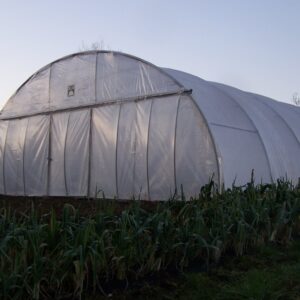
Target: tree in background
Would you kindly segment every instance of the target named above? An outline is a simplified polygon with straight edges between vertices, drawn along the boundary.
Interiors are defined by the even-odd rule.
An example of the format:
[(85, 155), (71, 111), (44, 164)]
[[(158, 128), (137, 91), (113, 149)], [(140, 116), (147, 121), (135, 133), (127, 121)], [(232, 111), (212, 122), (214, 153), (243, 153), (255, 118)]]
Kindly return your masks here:
[(82, 42), (80, 48), (79, 46), (79, 51), (82, 52), (86, 51), (99, 50), (104, 50), (111, 51), (111, 49), (109, 45), (106, 45), (104, 41), (102, 40), (99, 42), (93, 42), (90, 44), (86, 44), (83, 40)]
[(300, 106), (300, 97), (299, 93), (295, 92), (292, 97), (292, 103), (298, 106)]

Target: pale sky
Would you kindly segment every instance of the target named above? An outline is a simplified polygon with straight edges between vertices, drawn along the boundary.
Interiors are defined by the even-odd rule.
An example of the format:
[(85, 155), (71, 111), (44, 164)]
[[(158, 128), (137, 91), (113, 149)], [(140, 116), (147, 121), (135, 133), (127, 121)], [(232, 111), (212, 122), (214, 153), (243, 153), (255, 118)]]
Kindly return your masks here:
[(296, 91), (300, 92), (300, 0), (188, 0), (182, 1), (168, 0), (112, 0), (108, 1), (94, 0), (50, 0), (0, 0), (0, 103), (1, 107), (19, 86), (36, 71), (50, 62), (68, 54), (78, 52), (83, 42), (87, 45), (102, 41), (112, 50), (120, 50), (147, 60), (159, 66), (176, 69), (191, 73), (207, 80), (224, 83), (245, 90), (261, 94), (285, 102), (291, 102), (292, 94)]

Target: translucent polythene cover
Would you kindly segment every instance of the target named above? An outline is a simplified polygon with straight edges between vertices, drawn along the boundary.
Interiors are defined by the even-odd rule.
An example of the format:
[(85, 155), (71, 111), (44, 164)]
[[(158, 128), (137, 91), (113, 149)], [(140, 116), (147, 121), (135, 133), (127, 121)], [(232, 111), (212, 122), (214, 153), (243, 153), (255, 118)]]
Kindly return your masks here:
[(195, 103), (188, 96), (182, 96), (179, 103), (178, 112), (176, 134), (175, 152), (176, 180), (178, 188), (182, 187), (187, 197), (190, 196), (197, 196), (199, 193), (202, 186), (208, 183), (212, 177), (217, 184), (219, 181), (219, 175), (217, 159), (214, 151), (214, 147), (212, 139), (204, 119), (200, 114)]
[(42, 196), (47, 194), (48, 161), (49, 139), (49, 123), (50, 119), (49, 116), (36, 116), (28, 119), (28, 123), (24, 148), (24, 181), (25, 195), (36, 195)]
[(69, 117), (67, 134), (66, 138), (65, 147), (65, 171), (66, 181), (67, 195), (73, 196), (77, 196), (86, 195), (88, 191), (88, 176), (89, 148), (89, 143), (90, 121), (90, 110), (80, 110), (71, 112)]
[(116, 154), (117, 136), (118, 120), (120, 109), (120, 105), (112, 105), (110, 106), (106, 106), (94, 109), (92, 115), (92, 133), (91, 166), (91, 191), (93, 196), (100, 197), (104, 194), (107, 198), (113, 198), (117, 195), (116, 178)]
[(6, 139), (7, 132), (8, 126), (8, 121), (4, 121), (0, 122), (0, 158), (1, 156), (0, 163), (0, 194), (5, 194), (6, 192), (4, 186), (4, 155)]
[(296, 182), (300, 176), (300, 165), (299, 161), (300, 147), (299, 139), (300, 125), (300, 108), (272, 100), (265, 97), (241, 91), (232, 87), (203, 80), (193, 75), (173, 70), (165, 70), (187, 88), (193, 88), (193, 97), (205, 117), (221, 160), (219, 166), (224, 178), (225, 186), (231, 186), (233, 182), (237, 184), (244, 184), (248, 182), (253, 169), (257, 182), (269, 182), (284, 177)]
[(29, 80), (22, 85), (19, 89), (8, 101), (1, 112), (0, 118), (5, 118), (21, 116), (69, 108), (82, 107), (97, 103), (116, 101), (123, 101), (124, 99), (144, 96), (161, 93), (176, 92), (181, 86), (168, 76), (167, 76), (158, 68), (148, 63), (125, 54), (110, 52), (85, 52), (63, 58), (47, 66), (33, 75)]
[(231, 186), (233, 182), (238, 185), (248, 183), (253, 169), (257, 182), (269, 182), (285, 175), (295, 182), (300, 176), (299, 156), (300, 152), (300, 109), (230, 87), (203, 80), (192, 75), (172, 70), (165, 70), (128, 55), (110, 52), (87, 52), (66, 57), (50, 64), (32, 76), (12, 97), (1, 112), (0, 121), (0, 193), (10, 195), (93, 197), (103, 197), (125, 199), (166, 200), (182, 187), (187, 197), (197, 195), (201, 187), (213, 177), (216, 183)]
[(1, 118), (10, 117), (20, 116), (49, 110), (49, 88), (50, 72), (50, 68), (47, 68), (33, 75), (8, 101), (5, 105), (1, 112)]
[(5, 180), (4, 182), (6, 194), (13, 195), (24, 195), (24, 188), (25, 190), (24, 181), (24, 170), (23, 166), (24, 162), (24, 152), (23, 152), (25, 140), (27, 125), (28, 127), (28, 119), (22, 119), (20, 120), (13, 120), (9, 122), (6, 139), (4, 157), (4, 176)]
[(174, 154), (175, 133), (176, 125), (176, 112), (177, 110), (179, 97), (177, 96), (170, 97), (161, 99), (157, 99), (153, 101), (152, 107), (148, 141), (148, 170), (150, 193), (149, 198), (155, 200), (159, 200), (161, 195), (164, 195), (164, 198), (171, 198), (175, 190), (175, 180), (174, 173), (175, 175)]

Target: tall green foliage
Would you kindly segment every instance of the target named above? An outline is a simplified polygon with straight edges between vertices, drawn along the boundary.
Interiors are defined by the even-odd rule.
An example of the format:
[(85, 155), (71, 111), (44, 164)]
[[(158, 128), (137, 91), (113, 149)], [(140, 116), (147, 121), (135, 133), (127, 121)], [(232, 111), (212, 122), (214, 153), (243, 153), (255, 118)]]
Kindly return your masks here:
[(104, 205), (95, 216), (89, 218), (80, 216), (78, 211), (70, 205), (66, 205), (59, 219), (53, 209), (48, 215), (38, 216), (34, 208), (29, 215), (17, 215), (9, 209), (2, 209), (0, 213), (0, 299), (35, 299), (72, 297), (79, 299), (87, 293), (106, 292), (106, 286), (115, 281), (130, 282), (158, 272), (176, 269), (180, 271), (195, 261), (200, 262), (208, 268), (211, 263), (217, 263), (224, 253), (229, 252), (239, 256), (244, 254), (248, 249), (271, 242), (288, 243), (299, 230), (300, 200), (300, 188), (284, 180), (271, 185), (256, 185), (252, 181), (244, 187), (234, 187), (219, 194), (213, 182), (202, 188), (198, 197), (187, 201), (174, 197), (169, 202), (158, 203), (154, 209), (146, 210), (139, 201), (133, 201), (131, 205), (120, 213), (114, 213), (115, 204), (107, 204), (107, 210)]

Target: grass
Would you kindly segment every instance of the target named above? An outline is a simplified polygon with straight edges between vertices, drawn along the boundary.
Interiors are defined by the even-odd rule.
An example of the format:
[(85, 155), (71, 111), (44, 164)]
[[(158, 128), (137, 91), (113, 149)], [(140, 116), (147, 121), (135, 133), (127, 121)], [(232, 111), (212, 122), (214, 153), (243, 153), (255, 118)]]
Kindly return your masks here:
[[(79, 210), (67, 203), (61, 211), (52, 209), (47, 213), (36, 209), (36, 201), (32, 202), (30, 210), (26, 213), (11, 208), (8, 201), (3, 201), (0, 216), (0, 299), (85, 299), (103, 296), (130, 297), (131, 293), (141, 294), (145, 297), (169, 297), (159, 281), (171, 292), (170, 297), (190, 299), (245, 299), (271, 299), (275, 297), (282, 300), (281, 289), (274, 295), (280, 285), (276, 278), (278, 271), (286, 275), (284, 283), (289, 287), (289, 274), (299, 275), (299, 265), (292, 266), (281, 264), (282, 270), (275, 264), (271, 270), (258, 267), (260, 262), (251, 263), (255, 256), (246, 256), (251, 252), (260, 250), (261, 263), (273, 256), (277, 259), (282, 248), (286, 250), (292, 240), (298, 237), (300, 230), (300, 188), (280, 179), (275, 185), (255, 185), (253, 180), (243, 187), (233, 187), (221, 193), (218, 192), (213, 182), (202, 188), (197, 198), (185, 201), (183, 193), (169, 201), (145, 208), (141, 202), (135, 201), (121, 209), (117, 202), (104, 200), (96, 203), (91, 215), (86, 214), (82, 215)], [(273, 254), (269, 244), (281, 246)], [(297, 291), (297, 280), (290, 283)], [(249, 271), (243, 273), (242, 268), (248, 265)], [(230, 263), (235, 264), (230, 271)]]
[(223, 265), (209, 273), (204, 274), (194, 273), (188, 273), (179, 295), (179, 299), (255, 299), (300, 299), (300, 241), (292, 243), (289, 247), (280, 247), (273, 245), (266, 246), (254, 253), (237, 258), (231, 259), (227, 258)]
[[(137, 299), (177, 299), (182, 300), (186, 299), (205, 300), (224, 300), (241, 299), (254, 300), (280, 299), (284, 300), (295, 299), (300, 299), (300, 240), (291, 242), (288, 246), (277, 245), (272, 243), (257, 249), (253, 249), (249, 254), (238, 257), (226, 256), (220, 263), (218, 267), (212, 268), (209, 272), (197, 271), (190, 268), (180, 275), (165, 278), (159, 282), (153, 282), (151, 284), (124, 292), (115, 294), (113, 299)], [(95, 299), (104, 299), (103, 296)]]

